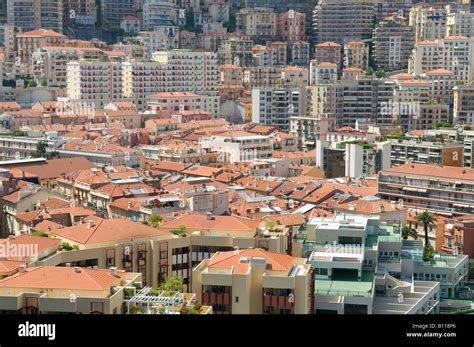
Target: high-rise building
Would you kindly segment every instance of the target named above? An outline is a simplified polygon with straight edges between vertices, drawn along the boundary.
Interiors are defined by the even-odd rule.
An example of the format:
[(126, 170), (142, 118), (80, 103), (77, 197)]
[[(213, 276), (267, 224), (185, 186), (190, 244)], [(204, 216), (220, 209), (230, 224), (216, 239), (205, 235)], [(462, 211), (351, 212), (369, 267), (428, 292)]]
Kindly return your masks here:
[(332, 41), (341, 44), (355, 40), (369, 40), (372, 36), (375, 14), (375, 8), (372, 0), (350, 0), (346, 1), (334, 0), (319, 0), (313, 12), (313, 28), (316, 43)]
[(168, 0), (145, 0), (143, 8), (143, 21), (144, 29), (149, 31), (153, 31), (157, 28), (163, 26), (168, 26), (175, 25), (179, 14), (179, 8), (175, 5), (174, 1)]
[(367, 70), (368, 66), (369, 58), (369, 54), (368, 45), (361, 41), (350, 41), (344, 45), (344, 56), (343, 65), (346, 67), (354, 67), (359, 68), (363, 70)]
[(161, 51), (153, 53), (153, 60), (161, 63), (167, 65), (167, 82), (166, 91), (171, 92), (191, 92), (196, 93), (202, 96), (203, 104), (203, 109), (215, 115), (219, 113), (220, 103), (218, 93), (219, 69), (217, 54), (211, 52), (184, 50), (172, 50), (168, 51)]
[(252, 122), (262, 124), (274, 126), (278, 127), (283, 130), (289, 130), (291, 117), (301, 115), (303, 111), (303, 97), (301, 89), (297, 88), (254, 88), (252, 91)]
[(474, 84), (469, 84), (471, 85), (457, 86), (453, 88), (454, 96), (453, 118), (456, 124), (474, 124)]
[(7, 21), (9, 25), (21, 28), (24, 31), (39, 29), (44, 29), (53, 30), (60, 33), (63, 33), (63, 14), (64, 12), (62, 0), (7, 0)]
[(373, 57), (375, 65), (379, 69), (383, 69), (386, 71), (394, 71), (406, 69), (408, 68), (408, 63), (414, 44), (415, 37), (413, 27), (410, 27), (404, 18), (396, 15), (388, 17), (378, 23), (373, 32)]
[(135, 0), (101, 0), (102, 27), (105, 29), (119, 29), (122, 18), (128, 16), (135, 14)]
[(236, 15), (236, 27), (238, 32), (249, 36), (260, 42), (267, 40), (271, 40), (276, 37), (277, 29), (277, 14), (273, 9), (267, 8), (245, 8), (238, 11)]

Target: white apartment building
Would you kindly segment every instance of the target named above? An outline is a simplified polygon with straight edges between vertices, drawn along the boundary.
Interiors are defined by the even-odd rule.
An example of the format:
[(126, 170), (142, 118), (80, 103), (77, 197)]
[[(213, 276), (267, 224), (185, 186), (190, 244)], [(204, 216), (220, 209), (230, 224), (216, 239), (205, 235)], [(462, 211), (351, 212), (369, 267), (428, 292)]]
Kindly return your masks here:
[(162, 50), (176, 49), (179, 48), (179, 26), (171, 26), (159, 26), (156, 30), (152, 31), (145, 31), (141, 32), (141, 38), (143, 42), (145, 49), (145, 57), (150, 58), (155, 51)]
[(38, 76), (47, 82), (48, 86), (61, 87), (67, 87), (67, 62), (83, 59), (98, 59), (104, 57), (104, 52), (98, 48), (92, 47), (78, 47), (56, 46), (46, 46), (41, 48), (35, 53), (33, 53), (34, 69), (35, 76)]
[(338, 68), (337, 64), (327, 62), (323, 62), (318, 64), (315, 60), (311, 60), (310, 65), (310, 85), (317, 85), (337, 83), (338, 75)]
[(458, 12), (448, 13), (447, 18), (447, 25), (446, 36), (474, 36), (474, 13), (465, 12), (465, 11)]
[[(304, 230), (298, 232), (293, 240), (293, 255), (308, 256), (315, 273), (315, 313), (360, 314), (432, 314), (439, 313), (440, 291), (440, 283), (435, 280), (428, 280), (416, 278), (410, 268), (408, 262), (413, 260), (406, 256), (407, 264), (402, 256), (403, 245), (398, 228), (380, 221), (379, 216), (369, 216), (345, 214), (337, 214), (331, 218), (319, 217), (311, 219)], [(431, 270), (436, 271), (435, 266), (425, 266)]]
[(470, 83), (474, 78), (474, 69), (472, 66), (472, 61), (474, 58), (474, 37), (456, 36), (451, 36), (440, 40), (420, 42), (416, 44), (409, 63), (409, 72), (419, 76), (432, 70), (443, 68), (453, 72), (458, 82), (463, 83)]
[(122, 90), (123, 86), (122, 71), (122, 65), (117, 62), (81, 60), (67, 63), (67, 96), (73, 101), (82, 101), (93, 102), (97, 108), (102, 108), (108, 103), (122, 99)]
[(166, 68), (162, 63), (151, 61), (128, 60), (122, 63), (122, 71), (123, 97), (126, 98), (134, 103), (139, 111), (142, 111), (146, 109), (147, 96), (163, 91), (167, 88), (166, 77), (167, 73)]
[(452, 71), (456, 77), (456, 80), (461, 83), (470, 83), (474, 81), (474, 67), (472, 63), (474, 59), (474, 37), (469, 38), (464, 36), (450, 36), (441, 41), (443, 54), (443, 68)]
[(349, 143), (345, 144), (345, 175), (349, 177), (355, 178), (363, 176), (369, 176), (374, 174), (379, 171), (391, 167), (391, 144), (389, 140), (385, 142), (373, 143), (369, 144), (357, 143)]
[(289, 130), (290, 126), (290, 118), (294, 116), (301, 116), (303, 113), (304, 100), (301, 89), (297, 88), (254, 88), (252, 91), (252, 122), (268, 125), (276, 126), (284, 130)]
[(214, 136), (202, 137), (199, 142), (200, 148), (218, 152), (220, 155), (219, 160), (220, 162), (229, 163), (271, 158), (273, 148), (268, 136), (258, 135), (241, 132), (234, 132), (236, 133), (214, 135)]
[(196, 93), (202, 96), (203, 104), (203, 109), (215, 115), (219, 114), (220, 104), (220, 99), (217, 88), (219, 79), (219, 69), (217, 53), (187, 50), (172, 50), (170, 51), (161, 51), (153, 53), (153, 60), (167, 65), (167, 84), (166, 91), (171, 92), (189, 92)]
[(176, 24), (179, 14), (179, 11), (178, 7), (175, 3), (175, 1), (151, 0), (145, 0), (143, 4), (143, 21), (144, 29), (148, 31), (154, 31), (158, 28), (162, 26), (171, 25)]

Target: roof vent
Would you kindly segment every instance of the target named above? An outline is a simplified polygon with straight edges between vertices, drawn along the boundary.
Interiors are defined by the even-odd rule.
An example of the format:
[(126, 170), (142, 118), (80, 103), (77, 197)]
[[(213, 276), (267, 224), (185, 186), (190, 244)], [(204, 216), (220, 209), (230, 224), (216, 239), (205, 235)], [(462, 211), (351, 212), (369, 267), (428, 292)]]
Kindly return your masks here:
[(75, 274), (76, 273), (81, 273), (81, 268), (79, 267), (74, 267)]
[(21, 274), (22, 273), (26, 272), (27, 266), (28, 265), (23, 264), (19, 266), (18, 270)]
[(117, 267), (111, 267), (110, 270), (111, 274), (114, 276), (118, 275), (117, 274)]
[(91, 228), (95, 226), (95, 222), (92, 220), (88, 220), (87, 223), (88, 228)]

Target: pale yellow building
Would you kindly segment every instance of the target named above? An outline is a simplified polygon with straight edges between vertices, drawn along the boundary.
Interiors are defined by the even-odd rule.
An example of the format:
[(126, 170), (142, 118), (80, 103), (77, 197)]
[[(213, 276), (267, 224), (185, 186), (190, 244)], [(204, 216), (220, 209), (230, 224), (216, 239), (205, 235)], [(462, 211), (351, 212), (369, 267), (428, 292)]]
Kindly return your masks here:
[(310, 264), (303, 258), (296, 258), (288, 255), (270, 252), (259, 249), (247, 249), (224, 252), (218, 252), (209, 259), (205, 259), (193, 269), (193, 290), (196, 294), (198, 303), (204, 305), (213, 306), (213, 314), (308, 314), (313, 312), (313, 296), (314, 280)]

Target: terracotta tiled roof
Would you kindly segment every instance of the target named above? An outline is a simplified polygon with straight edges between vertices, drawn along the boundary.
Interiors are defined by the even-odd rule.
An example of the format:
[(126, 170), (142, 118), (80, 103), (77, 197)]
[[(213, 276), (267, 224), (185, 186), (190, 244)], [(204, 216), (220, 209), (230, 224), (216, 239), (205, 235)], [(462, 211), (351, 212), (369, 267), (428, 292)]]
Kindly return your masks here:
[[(242, 257), (253, 258), (265, 258), (267, 262), (267, 269), (275, 271), (289, 271), (294, 263), (295, 262), (295, 258), (286, 254), (269, 252), (259, 249), (247, 249), (243, 250), (224, 252), (219, 252), (210, 259), (208, 265), (209, 268), (230, 268), (235, 266), (240, 267)], [(239, 272), (243, 272), (241, 268)]]
[(389, 173), (410, 174), (422, 176), (429, 176), (434, 177), (467, 180), (474, 180), (474, 169), (468, 168), (458, 167), (442, 166), (426, 164), (420, 164), (408, 163), (399, 166), (386, 169), (381, 172), (385, 173)]
[(108, 290), (111, 286), (120, 284), (123, 272), (118, 272), (116, 277), (107, 270), (101, 270), (82, 268), (80, 272), (76, 272), (74, 267), (63, 267), (41, 266), (37, 267), (27, 268), (25, 272), (16, 274), (0, 281), (0, 287), (7, 288), (17, 288), (54, 289), (62, 289), (99, 291)]
[[(126, 219), (104, 219), (94, 216), (92, 217), (85, 218), (84, 223), (60, 229), (54, 231), (54, 234), (66, 239), (83, 244), (92, 244), (126, 240), (140, 238), (162, 236), (173, 236), (170, 233), (150, 227), (140, 223), (136, 223)], [(89, 226), (89, 219), (93, 222), (91, 226)]]

